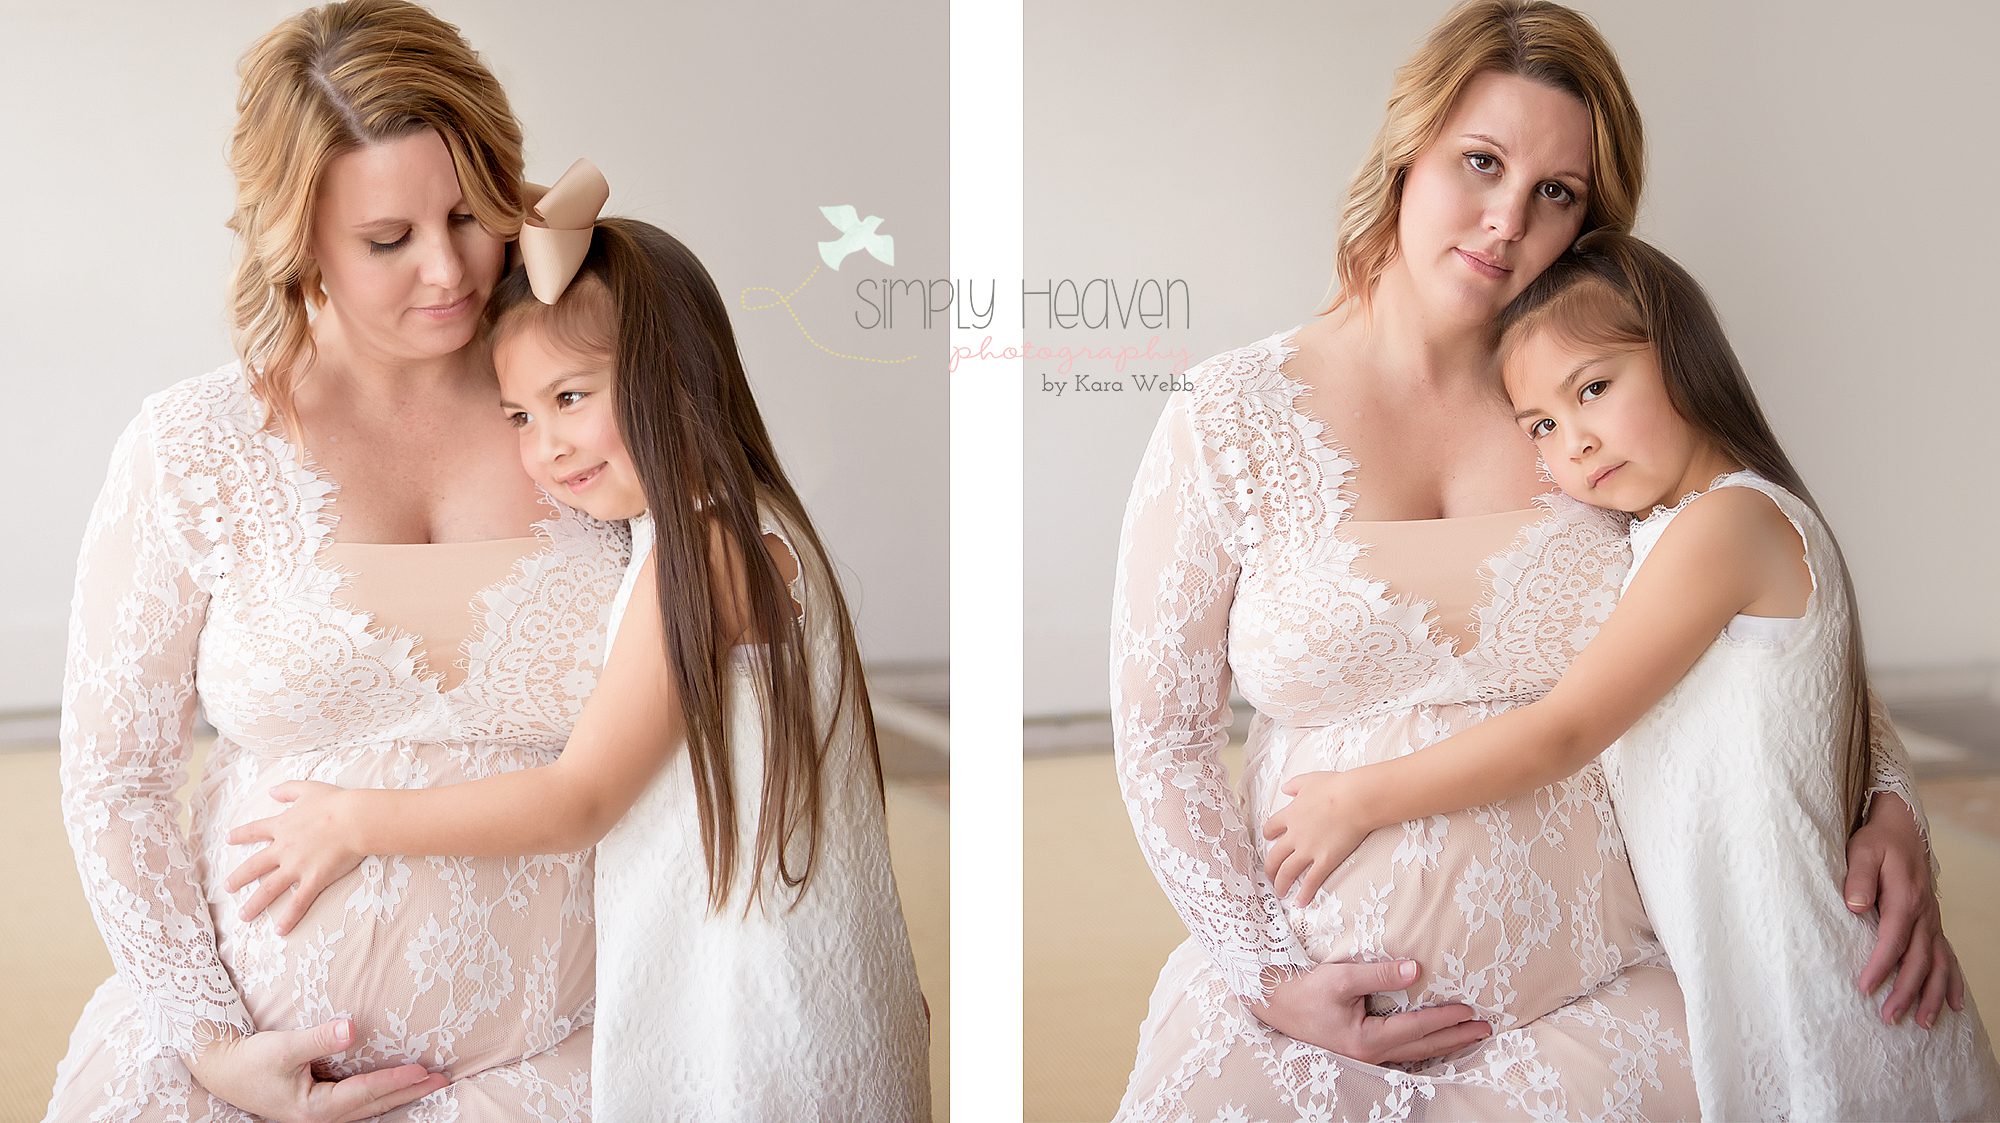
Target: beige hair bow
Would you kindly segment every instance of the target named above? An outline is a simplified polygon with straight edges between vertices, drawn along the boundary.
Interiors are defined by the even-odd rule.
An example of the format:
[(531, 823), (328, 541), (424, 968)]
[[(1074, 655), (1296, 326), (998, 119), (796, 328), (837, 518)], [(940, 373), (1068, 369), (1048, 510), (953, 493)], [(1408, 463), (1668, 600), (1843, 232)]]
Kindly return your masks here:
[(608, 183), (594, 164), (580, 157), (550, 187), (523, 183), (524, 200), (529, 208), (519, 235), (520, 254), (535, 298), (552, 306), (571, 282), (589, 250), (597, 218), (609, 195)]

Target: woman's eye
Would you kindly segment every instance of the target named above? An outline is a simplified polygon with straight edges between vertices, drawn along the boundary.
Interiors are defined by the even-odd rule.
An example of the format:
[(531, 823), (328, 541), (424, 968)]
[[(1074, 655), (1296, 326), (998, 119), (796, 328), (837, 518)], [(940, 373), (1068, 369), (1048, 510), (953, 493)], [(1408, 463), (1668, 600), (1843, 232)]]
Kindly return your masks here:
[(1474, 170), (1483, 174), (1490, 174), (1498, 169), (1498, 159), (1490, 154), (1479, 152), (1465, 154), (1466, 163)]
[(455, 213), (450, 216), (451, 220), (454, 224), (462, 225), (471, 222), (476, 221), (476, 216), (470, 213)]
[(371, 253), (382, 253), (391, 251), (405, 244), (410, 239), (410, 234), (407, 230), (403, 235), (390, 242), (378, 242), (370, 240), (369, 244)]
[(1533, 439), (1539, 439), (1554, 431), (1554, 420), (1547, 418), (1537, 420), (1531, 424), (1528, 430), (1528, 435)]
[(1576, 196), (1566, 185), (1555, 181), (1549, 181), (1542, 184), (1538, 190), (1544, 199), (1566, 206), (1575, 201)]
[(519, 429), (525, 426), (531, 419), (527, 413), (520, 411), (514, 411), (507, 414), (507, 422), (512, 428)]
[(555, 400), (560, 407), (567, 408), (586, 396), (586, 392), (576, 391), (562, 391), (555, 395)]
[(1608, 387), (1608, 380), (1598, 380), (1584, 386), (1580, 393), (1580, 400), (1586, 402), (1594, 400), (1602, 395)]

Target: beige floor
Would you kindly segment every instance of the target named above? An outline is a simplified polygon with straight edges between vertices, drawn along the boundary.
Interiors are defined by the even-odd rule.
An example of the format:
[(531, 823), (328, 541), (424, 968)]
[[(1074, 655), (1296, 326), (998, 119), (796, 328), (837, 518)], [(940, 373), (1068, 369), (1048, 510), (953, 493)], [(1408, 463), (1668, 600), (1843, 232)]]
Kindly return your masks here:
[[(1142, 862), (1106, 754), (1032, 759), (1024, 776), (1024, 1103), (1026, 1120), (1060, 1123), (1109, 1119), (1119, 1100), (1136, 1046), (1137, 1032), (1157, 970), (1186, 932)], [(2000, 779), (1920, 782), (1921, 794), (1932, 814), (1934, 843), (1942, 865), (1946, 924), (1977, 1000), (1985, 1011), (2000, 1010), (2000, 901), (1990, 891), (2000, 880)]]
[[(0, 1121), (27, 1121), (41, 1118), (59, 1061), (84, 1001), (113, 970), (83, 898), (58, 813), (56, 752), (47, 749), (0, 752), (0, 883), (8, 886), (8, 905), (0, 910), (0, 995), (8, 995), (7, 1016), (0, 1020)], [(949, 1118), (949, 792), (939, 769), (900, 768), (885, 748), (890, 773), (888, 810), (892, 856), (921, 979), (936, 1026), (931, 1053), (933, 1099), (938, 1120)]]

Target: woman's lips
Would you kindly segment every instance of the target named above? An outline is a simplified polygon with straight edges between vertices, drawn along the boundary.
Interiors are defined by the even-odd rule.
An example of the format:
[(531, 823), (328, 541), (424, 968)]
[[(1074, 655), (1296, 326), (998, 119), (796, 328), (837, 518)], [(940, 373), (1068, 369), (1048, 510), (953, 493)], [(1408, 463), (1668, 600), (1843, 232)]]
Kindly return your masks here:
[(1508, 276), (1512, 270), (1484, 259), (1461, 249), (1455, 249), (1455, 253), (1473, 270), (1480, 275), (1492, 279), (1499, 279)]
[(450, 305), (427, 307), (420, 307), (413, 310), (433, 320), (447, 320), (463, 314), (470, 309), (472, 293), (468, 293)]

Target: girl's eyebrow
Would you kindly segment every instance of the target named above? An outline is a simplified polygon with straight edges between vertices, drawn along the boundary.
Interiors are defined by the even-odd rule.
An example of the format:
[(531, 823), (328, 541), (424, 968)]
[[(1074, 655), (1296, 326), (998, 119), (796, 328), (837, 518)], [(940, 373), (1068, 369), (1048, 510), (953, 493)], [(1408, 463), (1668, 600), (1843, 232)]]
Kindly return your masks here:
[[(569, 380), (584, 377), (587, 372), (579, 371), (566, 371), (558, 374), (540, 389), (539, 396), (547, 396), (551, 394), (560, 386)], [(499, 404), (502, 408), (517, 409), (524, 408), (517, 404), (502, 397)]]
[[(1557, 388), (1556, 393), (1558, 397), (1568, 394), (1575, 384), (1593, 367), (1604, 361), (1607, 356), (1597, 356), (1583, 361), (1576, 366)], [(1514, 420), (1519, 421), (1533, 414), (1543, 412), (1538, 408), (1530, 408), (1516, 412)]]

